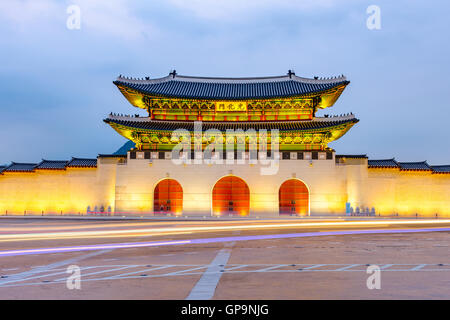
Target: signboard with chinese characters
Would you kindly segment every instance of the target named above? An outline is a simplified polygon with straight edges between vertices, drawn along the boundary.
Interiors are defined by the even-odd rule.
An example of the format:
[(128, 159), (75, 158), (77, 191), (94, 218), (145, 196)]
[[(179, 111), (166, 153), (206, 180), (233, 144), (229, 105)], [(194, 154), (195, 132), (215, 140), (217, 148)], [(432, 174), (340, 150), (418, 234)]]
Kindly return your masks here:
[(247, 110), (247, 102), (245, 101), (219, 101), (215, 102), (215, 108), (216, 112), (246, 112)]

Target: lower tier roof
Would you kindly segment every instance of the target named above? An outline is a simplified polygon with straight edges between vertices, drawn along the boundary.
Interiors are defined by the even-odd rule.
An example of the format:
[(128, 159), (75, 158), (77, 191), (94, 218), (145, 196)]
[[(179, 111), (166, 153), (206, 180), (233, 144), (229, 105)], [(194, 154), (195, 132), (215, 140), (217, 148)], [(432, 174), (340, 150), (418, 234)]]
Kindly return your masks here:
[[(312, 120), (300, 121), (251, 121), (241, 122), (237, 121), (223, 122), (219, 122), (205, 121), (201, 122), (202, 126), (202, 130), (216, 129), (222, 131), (229, 129), (237, 130), (240, 129), (244, 130), (253, 129), (258, 130), (265, 129), (269, 130), (278, 129), (281, 131), (297, 131), (323, 129), (344, 124), (356, 124), (359, 120), (352, 116), (341, 117), (321, 118), (316, 118)], [(131, 128), (148, 130), (165, 131), (173, 131), (179, 129), (184, 129), (190, 131), (195, 131), (194, 122), (190, 121), (179, 121), (157, 120), (152, 120), (148, 117), (142, 118), (110, 116), (103, 121), (113, 126), (115, 124)]]

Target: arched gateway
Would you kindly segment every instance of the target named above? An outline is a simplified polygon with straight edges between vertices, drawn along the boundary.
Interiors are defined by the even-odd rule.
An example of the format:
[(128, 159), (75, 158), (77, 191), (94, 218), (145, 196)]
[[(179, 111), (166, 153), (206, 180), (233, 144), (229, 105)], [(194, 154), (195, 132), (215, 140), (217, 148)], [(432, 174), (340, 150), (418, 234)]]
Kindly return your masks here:
[(182, 214), (183, 198), (183, 191), (181, 186), (176, 180), (172, 179), (164, 179), (157, 184), (154, 191), (154, 214), (157, 215), (178, 214)]
[(285, 214), (296, 215), (309, 215), (309, 191), (306, 185), (301, 181), (297, 179), (291, 179), (286, 181), (280, 186), (279, 193), (279, 214), (281, 215)]
[(218, 181), (213, 188), (212, 199), (213, 214), (218, 215), (239, 215), (244, 216), (249, 214), (250, 195), (248, 187), (244, 180), (235, 176), (226, 176)]
[[(343, 76), (326, 79), (297, 77), (290, 69), (286, 75), (251, 78), (196, 77), (179, 75), (174, 71), (165, 77), (138, 79), (120, 76), (113, 82), (132, 105), (147, 112), (148, 116), (127, 116), (110, 114), (104, 121), (125, 138), (133, 141), (134, 147), (123, 160), (129, 168), (150, 162), (153, 166), (149, 174), (163, 177), (171, 168), (170, 162), (183, 163), (185, 175), (194, 181), (186, 181), (183, 187), (190, 196), (185, 205), (185, 212), (202, 215), (211, 208), (212, 214), (233, 215), (248, 215), (250, 204), (249, 186), (241, 179), (233, 176), (232, 169), (236, 168), (235, 173), (244, 168), (241, 164), (253, 166), (255, 160), (262, 160), (261, 164), (272, 159), (279, 159), (279, 169), (272, 172), (261, 170), (261, 175), (273, 174), (271, 181), (279, 181), (291, 167), (303, 167), (318, 162), (311, 171), (312, 177), (319, 173), (323, 164), (335, 171), (335, 154), (327, 145), (345, 135), (359, 120), (352, 114), (336, 117), (318, 117), (317, 111), (332, 107), (350, 82)], [(309, 214), (306, 188), (292, 195), (282, 187), (281, 196), (281, 213)], [(277, 185), (265, 189), (267, 194), (254, 194), (255, 200), (252, 204), (252, 210), (266, 214), (276, 213)], [(227, 166), (213, 165), (200, 174), (201, 167), (188, 165), (193, 159), (202, 164), (212, 164), (205, 160), (211, 158), (225, 161)], [(155, 212), (175, 211), (173, 200), (168, 205), (163, 198), (155, 200)], [(204, 157), (197, 157), (196, 152), (184, 150), (181, 156), (177, 151), (193, 145), (196, 151), (205, 151)], [(211, 176), (222, 176), (224, 172), (230, 172), (213, 187), (210, 183)], [(143, 205), (136, 199), (130, 204), (124, 203), (124, 207), (139, 208)], [(205, 197), (201, 189), (207, 187), (212, 194)], [(264, 182), (262, 175), (259, 181), (252, 182), (252, 187)], [(258, 169), (247, 167), (251, 175)], [(255, 158), (252, 150), (258, 150)], [(143, 176), (141, 181), (146, 181), (147, 177)], [(173, 173), (179, 172), (178, 166)], [(300, 182), (288, 182), (295, 185)], [(29, 170), (34, 171), (34, 165)]]

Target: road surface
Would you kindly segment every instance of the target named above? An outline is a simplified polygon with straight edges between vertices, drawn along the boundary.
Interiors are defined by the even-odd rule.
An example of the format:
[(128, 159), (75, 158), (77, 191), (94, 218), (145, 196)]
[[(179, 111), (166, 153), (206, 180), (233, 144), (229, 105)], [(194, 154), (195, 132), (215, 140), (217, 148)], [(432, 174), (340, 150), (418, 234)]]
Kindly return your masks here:
[[(304, 219), (207, 221), (163, 220), (157, 221), (139, 220), (78, 220), (1, 218), (0, 223), (0, 299), (281, 299), (450, 299), (450, 220), (386, 220)], [(380, 289), (368, 289), (367, 280), (372, 274), (366, 273), (370, 265), (380, 269)], [(76, 271), (78, 267), (80, 272), (80, 289), (76, 288)]]

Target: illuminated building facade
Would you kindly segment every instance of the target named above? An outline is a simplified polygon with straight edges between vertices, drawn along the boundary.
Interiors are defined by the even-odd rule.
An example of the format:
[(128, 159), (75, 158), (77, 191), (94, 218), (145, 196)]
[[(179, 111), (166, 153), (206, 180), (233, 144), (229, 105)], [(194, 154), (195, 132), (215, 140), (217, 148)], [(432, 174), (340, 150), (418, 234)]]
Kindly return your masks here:
[(290, 215), (357, 214), (419, 216), (450, 216), (450, 166), (430, 166), (426, 162), (416, 163), (398, 162), (394, 159), (370, 160), (364, 155), (337, 155), (328, 144), (342, 137), (358, 120), (353, 114), (317, 117), (317, 110), (332, 107), (349, 83), (344, 76), (327, 79), (309, 79), (298, 77), (290, 70), (286, 76), (258, 78), (209, 78), (182, 76), (173, 71), (166, 77), (158, 79), (131, 79), (120, 76), (114, 83), (132, 106), (146, 110), (148, 116), (127, 116), (110, 114), (104, 121), (124, 137), (134, 142), (135, 146), (125, 154), (100, 155), (95, 159), (73, 159), (69, 161), (54, 161), (44, 160), (39, 163), (13, 163), (0, 169), (0, 210), (8, 214), (82, 214), (101, 213), (115, 215), (128, 215), (271, 216)]

